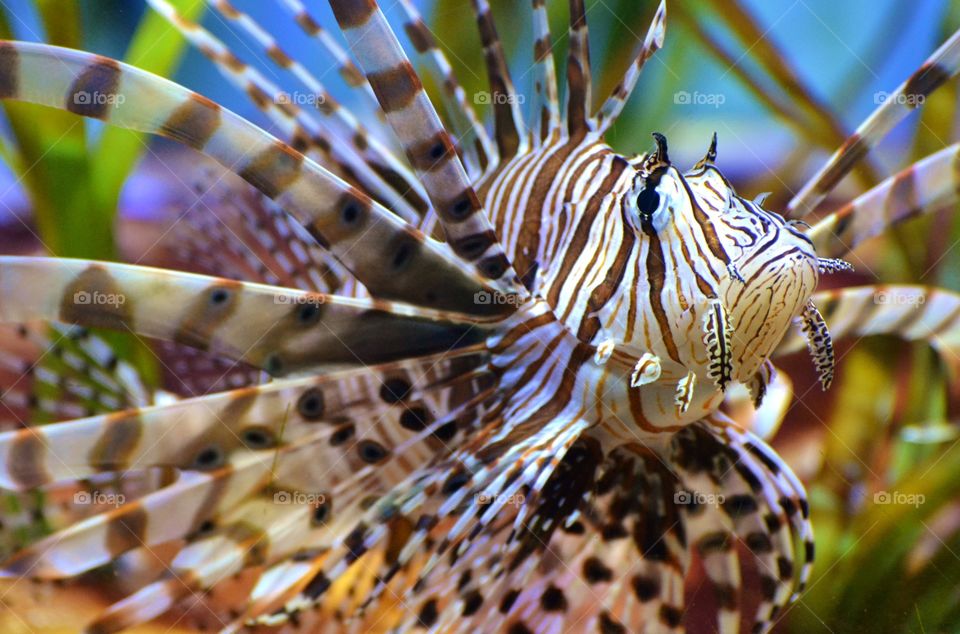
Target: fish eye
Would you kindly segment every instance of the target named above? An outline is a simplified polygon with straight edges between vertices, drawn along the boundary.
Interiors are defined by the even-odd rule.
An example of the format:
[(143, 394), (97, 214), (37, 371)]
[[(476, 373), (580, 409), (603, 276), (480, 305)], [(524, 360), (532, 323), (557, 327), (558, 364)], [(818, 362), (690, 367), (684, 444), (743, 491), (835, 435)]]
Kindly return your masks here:
[(639, 229), (646, 231), (654, 231), (658, 232), (665, 226), (667, 219), (665, 200), (669, 197), (669, 193), (661, 190), (661, 186), (664, 182), (664, 171), (657, 170), (643, 181), (643, 187), (636, 195), (634, 201), (639, 222)]
[(660, 203), (660, 195), (656, 192), (656, 187), (648, 184), (640, 193), (637, 198), (637, 204), (638, 210), (642, 218), (646, 217), (647, 219), (651, 218), (654, 213), (658, 208)]

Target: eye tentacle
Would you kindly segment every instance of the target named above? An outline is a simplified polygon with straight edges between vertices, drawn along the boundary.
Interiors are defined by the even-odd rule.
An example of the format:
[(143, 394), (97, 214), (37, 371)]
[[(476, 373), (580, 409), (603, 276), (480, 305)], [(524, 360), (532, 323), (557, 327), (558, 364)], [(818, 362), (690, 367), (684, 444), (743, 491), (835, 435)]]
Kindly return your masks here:
[(717, 156), (717, 133), (714, 131), (710, 145), (705, 156), (696, 163), (693, 169), (696, 170), (704, 168), (708, 165), (712, 165), (715, 163)]

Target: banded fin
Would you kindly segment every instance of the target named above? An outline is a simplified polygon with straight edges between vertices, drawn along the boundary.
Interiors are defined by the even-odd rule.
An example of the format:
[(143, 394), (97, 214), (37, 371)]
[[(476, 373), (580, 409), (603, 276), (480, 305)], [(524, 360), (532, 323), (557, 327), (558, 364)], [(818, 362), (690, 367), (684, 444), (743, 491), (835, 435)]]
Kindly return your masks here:
[(399, 4), (406, 14), (408, 20), (404, 28), (417, 51), (425, 58), (438, 86), (440, 87), (446, 113), (453, 123), (453, 139), (460, 153), (471, 182), (478, 181), (487, 168), (499, 163), (497, 152), (490, 139), (483, 124), (477, 115), (443, 50), (438, 46), (434, 35), (411, 0), (400, 0)]
[(496, 282), (499, 290), (524, 297), (528, 296), (506, 255), (456, 152), (449, 134), (442, 123), (384, 15), (375, 1), (357, 3), (346, 0), (330, 0), (334, 15), (375, 92), (387, 118), (432, 202), (439, 222), (454, 253), (470, 263), (486, 279)]
[[(470, 373), (463, 366), (480, 366), (484, 357), (469, 350), (361, 369), (344, 370), (307, 378), (278, 380), (263, 385), (39, 427), (0, 433), (0, 451), (5, 469), (0, 471), (0, 486), (10, 490), (25, 490), (57, 482), (88, 477), (107, 471), (130, 471), (159, 467), (207, 471), (224, 466), (236, 451), (270, 450), (311, 432), (319, 426), (342, 439), (331, 446), (335, 447), (360, 436), (369, 437), (382, 427), (419, 431), (433, 423), (436, 411), (445, 411), (457, 402), (455, 396), (466, 390), (468, 394), (479, 390), (473, 383), (491, 382), (482, 372)], [(439, 440), (450, 440), (464, 427), (462, 422), (454, 422), (437, 435)], [(351, 458), (328, 468), (330, 477), (354, 462)], [(331, 449), (337, 458), (341, 449)]]
[(661, 0), (643, 41), (623, 77), (596, 114), (597, 128), (598, 133), (602, 134), (614, 124), (628, 101), (635, 87), (645, 63), (663, 46), (665, 36), (666, 20), (666, 0)]
[[(339, 43), (311, 14), (301, 0), (278, 0), (304, 34), (316, 41), (330, 58), (334, 60), (337, 66), (338, 73), (348, 86), (362, 90), (367, 96), (371, 105), (377, 106), (378, 102), (372, 88), (364, 75)], [(383, 112), (376, 106), (376, 114), (383, 119)]]
[(591, 119), (592, 111), (592, 73), (590, 65), (589, 39), (584, 0), (569, 0), (570, 23), (568, 36), (569, 40), (569, 47), (567, 63), (567, 86), (565, 116), (568, 136), (572, 139), (582, 139), (592, 128), (595, 122)]
[[(362, 558), (382, 552), (390, 533), (381, 518), (405, 518), (412, 528), (376, 571), (378, 582), (362, 603), (368, 611), (383, 598), (397, 596), (411, 609), (394, 617), (415, 622), (419, 615), (439, 613), (444, 605), (452, 605), (434, 593), (435, 584), (444, 585), (459, 577), (458, 572), (473, 560), (470, 543), (479, 548), (488, 541), (482, 536), (488, 519), (502, 514), (514, 492), (527, 482), (532, 492), (538, 489), (536, 483), (545, 481), (584, 427), (583, 422), (562, 418), (549, 421), (550, 435), (533, 434), (533, 425), (514, 425), (502, 431), (502, 421), (489, 421), (487, 429), (513, 434), (516, 441), (503, 445), (504, 454), (496, 455), (488, 444), (486, 464), (480, 465), (474, 452), (490, 442), (483, 431), (451, 456), (448, 468), (424, 470), (380, 507), (370, 509), (343, 546), (335, 549), (318, 574), (333, 584), (354, 565), (363, 566)], [(328, 584), (324, 582), (324, 591), (314, 596), (301, 596), (288, 602), (277, 615), (289, 618), (323, 603)], [(504, 524), (497, 521), (495, 530), (503, 537), (507, 536)], [(450, 515), (454, 508), (463, 508), (463, 515)], [(438, 519), (456, 517), (454, 523)], [(478, 505), (478, 495), (488, 502)]]
[(494, 131), (498, 153), (498, 159), (501, 164), (527, 151), (526, 131), (521, 109), (522, 100), (518, 96), (512, 80), (501, 41), (487, 0), (471, 0), (478, 24), (490, 89), (490, 100), (494, 115)]
[[(42, 44), (5, 42), (0, 47), (4, 84), (0, 97), (37, 103), (100, 119), (115, 125), (172, 138), (201, 151), (234, 171), (299, 220), (319, 243), (333, 253), (376, 297), (407, 299), (410, 303), (460, 309), (469, 312), (509, 312), (513, 306), (477, 306), (473, 297), (479, 290), (507, 290), (497, 281), (505, 270), (486, 261), (466, 271), (442, 246), (405, 223), (361, 192), (293, 149), (233, 113), (176, 84), (114, 60)], [(91, 93), (97, 93), (96, 103), (86, 103)]]
[[(205, 170), (193, 185), (200, 198), (184, 212), (172, 211), (176, 215), (167, 227), (158, 245), (173, 262), (172, 268), (208, 275), (326, 294), (336, 293), (353, 277), (328, 253), (323, 250), (289, 214), (245, 184), (237, 185), (223, 183), (224, 172)], [(186, 201), (177, 200), (174, 205), (188, 207)]]
[[(815, 293), (811, 301), (824, 308), (824, 318), (830, 319), (832, 336), (836, 339), (877, 335), (894, 335), (906, 340), (926, 343), (936, 351), (949, 372), (951, 386), (956, 385), (960, 372), (960, 294), (947, 289), (910, 285), (875, 285), (834, 289)], [(774, 352), (777, 357), (802, 350), (805, 346), (804, 333), (789, 333)]]
[(0, 429), (11, 429), (146, 405), (154, 400), (154, 392), (145, 383), (135, 368), (115, 355), (107, 341), (83, 328), (58, 324), (29, 323), (3, 329), (3, 349), (0, 356)]
[(930, 213), (949, 207), (957, 201), (960, 190), (960, 144), (953, 144), (920, 160), (885, 180), (819, 221), (807, 233), (820, 257), (841, 257), (866, 240), (881, 233), (889, 227), (919, 215)]
[(467, 345), (481, 341), (485, 329), (477, 319), (391, 303), (340, 297), (138, 266), (77, 260), (0, 256), (0, 287), (6, 300), (0, 309), (0, 321), (21, 323), (38, 318), (88, 326), (111, 328), (184, 344), (246, 363), (277, 376), (335, 366), (378, 363)]
[[(215, 65), (224, 77), (250, 98), (252, 102), (283, 130), (292, 146), (323, 163), (333, 162), (338, 174), (346, 180), (358, 180), (369, 193), (386, 207), (408, 222), (416, 224), (427, 211), (425, 193), (414, 175), (391, 151), (372, 135), (298, 62), (286, 54), (275, 40), (247, 15), (232, 7), (227, 0), (206, 0), (224, 20), (237, 24), (264, 50), (264, 57), (293, 74), (312, 96), (315, 107), (305, 110), (275, 84), (267, 79), (256, 69), (238, 59), (224, 43), (198, 24), (182, 17), (168, 0), (146, 0), (149, 4)], [(322, 127), (313, 118), (319, 114)]]
[(547, 9), (545, 0), (531, 0), (533, 12), (534, 63), (533, 70), (534, 93), (530, 111), (534, 118), (534, 123), (530, 128), (541, 146), (555, 135), (560, 133), (561, 122), (559, 96), (552, 40)]
[(826, 164), (813, 176), (789, 202), (784, 215), (796, 218), (802, 218), (814, 210), (818, 205), (876, 144), (889, 133), (892, 128), (921, 104), (927, 96), (960, 71), (960, 29), (931, 54), (918, 70), (887, 97), (828, 160)]

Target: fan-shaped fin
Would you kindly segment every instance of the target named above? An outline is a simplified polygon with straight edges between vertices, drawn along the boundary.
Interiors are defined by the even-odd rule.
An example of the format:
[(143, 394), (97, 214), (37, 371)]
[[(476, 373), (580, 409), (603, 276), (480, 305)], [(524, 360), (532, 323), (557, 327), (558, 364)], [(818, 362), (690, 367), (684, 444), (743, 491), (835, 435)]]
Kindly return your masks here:
[(474, 296), (487, 279), (492, 290), (504, 290), (512, 286), (496, 282), (505, 272), (499, 267), (489, 268), (484, 260), (473, 268), (473, 275), (442, 246), (422, 235), (364, 194), (283, 143), (229, 111), (176, 84), (107, 58), (40, 44), (4, 42), (0, 47), (0, 97), (42, 104), (107, 121), (112, 124), (173, 138), (203, 152), (237, 173), (299, 220), (319, 243), (330, 250), (374, 295), (386, 298), (404, 298), (415, 304), (449, 307), (458, 306), (463, 311), (512, 311), (509, 303), (476, 304)]
[(449, 134), (443, 126), (416, 73), (375, 1), (331, 0), (331, 6), (343, 32), (374, 90), (390, 123), (429, 195), (448, 242), (455, 253), (473, 264), (486, 278), (499, 281), (501, 289), (522, 296), (527, 295), (504, 251), (481, 203), (467, 177)]
[(277, 376), (332, 366), (378, 363), (466, 346), (481, 341), (486, 329), (474, 318), (374, 300), (352, 299), (139, 266), (77, 260), (0, 256), (0, 287), (6, 300), (0, 309), (0, 321), (17, 323), (38, 319), (117, 329), (150, 337), (173, 341), (242, 361)]
[(788, 204), (785, 214), (799, 219), (811, 212), (859, 162), (892, 128), (921, 104), (929, 94), (960, 71), (960, 30), (958, 30), (927, 59), (916, 72), (887, 97), (829, 159), (825, 165), (807, 182)]

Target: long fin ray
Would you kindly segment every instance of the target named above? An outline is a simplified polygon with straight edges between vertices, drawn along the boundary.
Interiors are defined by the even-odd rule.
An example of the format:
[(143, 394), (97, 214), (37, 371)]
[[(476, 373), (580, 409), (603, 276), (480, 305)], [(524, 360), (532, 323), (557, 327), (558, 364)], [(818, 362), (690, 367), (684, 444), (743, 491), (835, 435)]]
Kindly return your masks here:
[(500, 289), (525, 298), (529, 295), (520, 282), (458, 157), (449, 134), (443, 125), (412, 66), (376, 1), (353, 2), (346, 0), (331, 0), (331, 6), (344, 34), (374, 90), (388, 119), (431, 199), (439, 222), (453, 251), (470, 263), (487, 278), (500, 282)]
[(5, 42), (0, 48), (4, 82), (1, 97), (41, 104), (100, 119), (108, 123), (175, 139), (207, 154), (245, 179), (299, 220), (322, 246), (330, 250), (376, 297), (403, 298), (413, 304), (456, 307), (466, 311), (512, 311), (512, 305), (477, 305), (473, 295), (482, 289), (505, 290), (499, 279), (505, 270), (488, 268), (483, 262), (469, 270), (450, 255), (446, 248), (420, 233), (356, 189), (290, 147), (235, 114), (178, 85), (141, 70), (99, 56), (41, 44)]
[(469, 345), (481, 341), (485, 331), (481, 320), (457, 314), (415, 308), (396, 303), (333, 296), (139, 266), (78, 260), (0, 256), (0, 286), (6, 299), (0, 310), (0, 321), (21, 323), (39, 318), (92, 327), (105, 327), (184, 344), (246, 363), (278, 376), (333, 366), (377, 363)]

